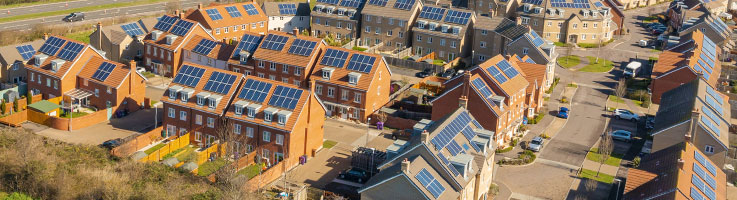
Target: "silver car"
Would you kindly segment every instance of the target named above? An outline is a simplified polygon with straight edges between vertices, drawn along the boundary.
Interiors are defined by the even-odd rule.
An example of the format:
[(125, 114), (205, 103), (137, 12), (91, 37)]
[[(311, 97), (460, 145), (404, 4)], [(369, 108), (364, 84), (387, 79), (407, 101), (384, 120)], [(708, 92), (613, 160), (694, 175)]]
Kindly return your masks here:
[(539, 152), (543, 145), (544, 139), (538, 136), (534, 138), (529, 142), (528, 149), (535, 152)]

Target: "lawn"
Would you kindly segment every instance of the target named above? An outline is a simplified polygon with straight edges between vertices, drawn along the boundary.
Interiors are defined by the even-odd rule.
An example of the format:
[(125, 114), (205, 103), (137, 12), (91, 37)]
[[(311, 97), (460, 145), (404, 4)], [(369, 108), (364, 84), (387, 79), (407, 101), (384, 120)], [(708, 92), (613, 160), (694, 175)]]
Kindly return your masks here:
[(565, 56), (558, 58), (558, 64), (565, 68), (569, 68), (578, 65), (580, 62), (580, 57), (573, 55), (568, 55), (570, 56)]
[(70, 117), (69, 112), (65, 112), (60, 115), (61, 118), (76, 118), (84, 116), (88, 114), (89, 113), (83, 112), (73, 112), (73, 113)]
[(577, 85), (573, 83), (569, 83), (568, 85), (567, 83), (567, 87), (577, 88), (578, 86)]
[[(610, 157), (606, 160), (605, 164), (613, 166), (618, 166), (621, 161), (621, 159), (624, 155), (616, 153), (612, 153)], [(588, 153), (586, 157), (587, 159), (598, 163), (600, 159), (600, 155), (598, 152), (598, 148), (592, 148)]]
[(155, 74), (147, 71), (144, 71), (142, 74), (147, 78), (151, 78), (155, 76)]
[(608, 97), (610, 101), (612, 101), (620, 103), (624, 103), (624, 100), (618, 97), (613, 95), (609, 95), (609, 97)]
[(587, 57), (589, 61), (589, 65), (586, 66), (580, 69), (579, 70), (579, 71), (586, 72), (606, 72), (610, 71), (613, 67), (613, 63), (610, 61), (599, 57), (599, 61), (600, 62), (596, 63), (596, 57), (588, 56)]
[(568, 44), (561, 42), (554, 42), (555, 47), (556, 46), (563, 47), (567, 47), (568, 45)]
[(359, 46), (355, 46), (351, 49), (358, 51), (366, 51), (367, 49), (368, 48), (357, 47)]
[(657, 53), (662, 52), (662, 50), (654, 49), (650, 49), (650, 52)]
[(160, 101), (152, 100), (151, 99), (151, 103), (150, 101), (152, 107)]
[(20, 15), (13, 16), (0, 18), (0, 23), (4, 23), (8, 22), (21, 20), (38, 18), (47, 17), (51, 16), (64, 15), (74, 12), (87, 12), (91, 11), (109, 9), (123, 7), (133, 6), (145, 4), (150, 4), (162, 2), (166, 0), (136, 0), (138, 1), (124, 2), (112, 3), (103, 5), (89, 6), (71, 9), (45, 12), (24, 14)]
[(89, 43), (90, 41), (89, 35), (93, 33), (95, 31), (94, 29), (92, 30), (82, 31), (73, 33), (65, 34), (64, 37), (70, 38), (70, 39), (86, 43)]
[(196, 154), (194, 158), (187, 158), (198, 148), (191, 145), (181, 148), (184, 151), (178, 155), (176, 155), (176, 158), (180, 161), (184, 162), (187, 161), (191, 161), (195, 159), (196, 158)]
[(144, 151), (145, 153), (149, 155), (155, 151), (161, 148), (167, 144), (161, 143), (159, 144), (154, 146)]
[(259, 169), (261, 165), (259, 164), (252, 164), (244, 168), (237, 172), (237, 174), (241, 175), (245, 175), (250, 179), (258, 175), (260, 170)]
[[(167, 154), (163, 157), (162, 156), (162, 160), (164, 160), (168, 158), (176, 156), (176, 157), (179, 161), (183, 161), (186, 156), (187, 152), (184, 151), (193, 152), (196, 148), (190, 145), (175, 150)], [(179, 154), (180, 152), (185, 152), (180, 154)], [(178, 154), (180, 155), (177, 155)]]
[(215, 172), (226, 164), (225, 160), (221, 158), (218, 158), (217, 160), (204, 163), (198, 167), (198, 175), (201, 176), (207, 176)]
[(633, 103), (639, 106), (644, 107), (642, 104), (643, 104), (643, 101), (635, 100), (631, 100)]
[(579, 175), (580, 178), (585, 178), (590, 179), (609, 184), (612, 184), (614, 180), (614, 177), (610, 175), (602, 173), (599, 173), (599, 175), (597, 178), (597, 172), (592, 170), (584, 169), (583, 168), (581, 172)]
[(328, 149), (333, 147), (338, 143), (335, 141), (329, 140), (325, 140), (323, 144), (323, 148), (324, 148)]
[(433, 60), (433, 64), (436, 65), (437, 65), (441, 66), (445, 64), (443, 60), (438, 59), (434, 59), (436, 60)]

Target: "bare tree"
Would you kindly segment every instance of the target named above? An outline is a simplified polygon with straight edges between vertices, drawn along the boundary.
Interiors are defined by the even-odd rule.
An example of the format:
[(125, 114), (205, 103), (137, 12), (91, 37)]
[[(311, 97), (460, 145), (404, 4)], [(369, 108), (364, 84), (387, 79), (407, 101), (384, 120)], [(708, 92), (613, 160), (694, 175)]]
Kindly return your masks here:
[(216, 186), (222, 190), (223, 192), (224, 199), (248, 199), (251, 194), (247, 192), (244, 187), (249, 179), (245, 176), (237, 174), (239, 166), (238, 165), (238, 157), (243, 154), (243, 144), (245, 144), (247, 138), (244, 134), (236, 133), (233, 128), (234, 127), (233, 122), (225, 117), (219, 117), (216, 130), (216, 137), (219, 143), (217, 152), (222, 154), (218, 155), (224, 158), (228, 161), (226, 165), (220, 169), (215, 174), (216, 182)]
[(617, 108), (619, 103), (619, 102), (623, 97), (625, 95), (627, 86), (626, 85), (626, 81), (624, 78), (620, 78), (617, 83), (617, 85), (615, 89), (615, 94), (618, 99), (614, 102), (618, 103), (616, 105)]
[(376, 119), (383, 124), (386, 122), (388, 117), (387, 118), (387, 113), (383, 111), (380, 110), (376, 115)]
[(612, 129), (608, 129), (601, 137), (600, 141), (598, 146), (599, 160), (600, 165), (596, 175), (598, 177), (602, 165), (607, 161), (611, 154), (613, 150), (613, 142), (610, 134), (609, 133)]
[(163, 86), (165, 84), (164, 81), (166, 79), (162, 78), (167, 75), (166, 74), (170, 72), (170, 71), (169, 67), (168, 67), (163, 64), (157, 64), (153, 66), (157, 68), (158, 68), (159, 75), (161, 75), (161, 85)]

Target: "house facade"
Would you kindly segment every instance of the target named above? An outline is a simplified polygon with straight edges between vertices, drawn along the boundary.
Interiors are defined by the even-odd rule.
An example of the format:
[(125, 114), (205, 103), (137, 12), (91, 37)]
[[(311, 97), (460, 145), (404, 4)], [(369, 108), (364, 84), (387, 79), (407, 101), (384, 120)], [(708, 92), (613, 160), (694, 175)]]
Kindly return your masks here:
[(232, 45), (225, 43), (212, 40), (201, 36), (196, 35), (184, 45), (182, 49), (182, 58), (183, 62), (187, 62), (210, 67), (228, 70), (228, 62), (232, 54), (236, 47), (236, 45)]
[(251, 74), (260, 78), (265, 78), (305, 88), (308, 86), (307, 82), (309, 74), (312, 72), (319, 55), (326, 46), (321, 39), (293, 33), (292, 34), (276, 31), (269, 31), (263, 38), (261, 42), (251, 58), (252, 58), (255, 65)]
[(472, 46), (471, 42), (473, 33), (470, 29), (475, 22), (476, 16), (472, 11), (463, 9), (449, 8), (445, 8), (438, 6), (425, 5), (422, 8), (413, 28), (413, 40), (412, 45), (414, 54), (422, 56), (435, 52), (435, 58), (449, 62), (459, 57), (463, 58), (471, 54)]
[(361, 39), (363, 46), (370, 46), (381, 45), (377, 50), (384, 51), (397, 52), (411, 46), (412, 40), (411, 28), (417, 18), (419, 11), (423, 6), (422, 1), (410, 0), (392, 0), (388, 1), (369, 1), (362, 10), (361, 27), (362, 32)]
[(89, 92), (90, 95), (80, 102), (81, 106), (86, 107), (94, 107), (100, 110), (107, 109), (111, 109), (115, 112), (121, 111), (126, 112), (132, 112), (144, 107), (144, 100), (146, 92), (146, 77), (136, 71), (136, 62), (132, 61), (127, 65), (109, 60), (99, 57), (94, 56), (85, 62), (83, 69), (79, 73), (76, 78), (78, 95), (82, 91)]
[(243, 35), (242, 31), (248, 31), (263, 34), (268, 30), (268, 19), (266, 15), (258, 4), (254, 2), (245, 2), (241, 3), (235, 3), (215, 5), (203, 7), (200, 3), (197, 9), (187, 15), (186, 18), (199, 23), (218, 41), (225, 39), (229, 41), (236, 41)]
[(154, 26), (152, 31), (143, 39), (145, 49), (144, 54), (145, 68), (149, 71), (167, 77), (173, 77), (177, 71), (182, 62), (181, 49), (184, 45), (196, 35), (202, 36), (212, 40), (216, 39), (201, 25), (194, 21), (173, 16), (167, 15), (163, 15)]
[(246, 75), (250, 75), (254, 72), (254, 68), (256, 64), (252, 57), (256, 50), (260, 44), (264, 36), (260, 34), (248, 32), (245, 32), (234, 49), (232, 54), (228, 60), (228, 70), (238, 73), (241, 73)]
[(32, 59), (37, 50), (44, 44), (44, 40), (33, 40), (35, 41), (0, 47), (0, 82), (11, 84), (18, 84), (22, 82), (26, 82), (28, 75), (24, 66), (30, 59)]
[(524, 75), (523, 75), (529, 84), (526, 89), (525, 93), (525, 100), (526, 110), (524, 116), (528, 118), (528, 119), (534, 117), (538, 113), (542, 112), (542, 108), (544, 97), (544, 91), (548, 88), (544, 85), (547, 81), (547, 74), (546, 67), (543, 65), (535, 64), (529, 56), (520, 57), (516, 55), (509, 59), (516, 62), (519, 67)]
[(599, 1), (588, 1), (583, 3), (557, 2), (545, 0), (543, 1), (534, 1), (524, 2), (518, 7), (516, 12), (518, 16), (517, 20), (520, 24), (530, 26), (535, 32), (540, 33), (542, 38), (555, 42), (561, 42), (573, 44), (583, 43), (596, 44), (606, 42), (612, 39), (614, 32), (620, 28), (618, 24), (612, 20), (613, 16), (611, 8)]
[(360, 29), (361, 10), (366, 1), (340, 0), (342, 1), (328, 0), (318, 0), (310, 14), (312, 18), (311, 31), (311, 36), (323, 38), (329, 35), (339, 40), (350, 40), (360, 37)]
[(105, 57), (113, 61), (124, 63), (127, 63), (132, 60), (140, 61), (143, 59), (144, 47), (143, 39), (152, 29), (157, 22), (156, 18), (146, 18), (133, 22), (120, 25), (107, 26), (103, 27), (101, 23), (98, 23), (94, 32), (90, 34), (90, 45), (95, 48), (104, 52)]
[(311, 10), (308, 3), (284, 2), (264, 2), (263, 10), (268, 18), (268, 30), (291, 32), (295, 29), (298, 29), (299, 33), (309, 29), (311, 20), (310, 15)]

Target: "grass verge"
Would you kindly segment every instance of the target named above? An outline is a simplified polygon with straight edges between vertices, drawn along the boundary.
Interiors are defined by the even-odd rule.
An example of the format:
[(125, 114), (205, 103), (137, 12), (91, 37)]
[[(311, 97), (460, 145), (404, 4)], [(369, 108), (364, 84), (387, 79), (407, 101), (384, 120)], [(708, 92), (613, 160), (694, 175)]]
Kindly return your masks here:
[(578, 87), (577, 84), (571, 83), (570, 83), (566, 85), (568, 86), (567, 87), (577, 88)]
[(161, 148), (167, 144), (161, 143), (159, 144), (158, 144), (144, 151), (145, 153), (149, 155), (155, 151)]
[(96, 30), (87, 30), (85, 31), (76, 32), (72, 33), (66, 34), (63, 36), (71, 39), (89, 44), (90, 40), (90, 34), (91, 34)]
[(68, 14), (74, 12), (86, 12), (100, 10), (115, 8), (133, 6), (144, 4), (149, 4), (163, 2), (167, 0), (137, 0), (139, 1), (124, 2), (114, 3), (102, 5), (90, 6), (71, 9), (54, 11), (37, 13), (32, 13), (14, 16), (8, 17), (0, 18), (0, 23), (4, 23), (26, 19), (30, 19), (46, 17), (59, 15), (63, 15)]
[(585, 178), (590, 179), (609, 184), (612, 184), (614, 180), (614, 177), (610, 175), (602, 173), (598, 173), (600, 174), (597, 176), (597, 172), (592, 170), (584, 169), (582, 169), (579, 175), (580, 178)]
[(324, 148), (328, 149), (333, 147), (338, 143), (335, 141), (329, 140), (325, 140), (323, 143), (323, 148)]
[(198, 171), (198, 176), (208, 176), (213, 173), (215, 172), (226, 164), (225, 160), (221, 158), (219, 158), (213, 161), (207, 162), (206, 162), (199, 166)]
[(368, 48), (357, 47), (359, 46), (355, 46), (351, 49), (358, 51), (366, 51), (367, 49)]
[(570, 56), (565, 56), (558, 58), (558, 64), (567, 69), (569, 68), (577, 65), (580, 64), (580, 57), (573, 55), (568, 55)]
[(578, 71), (587, 72), (606, 72), (610, 71), (613, 67), (613, 62), (610, 61), (602, 58), (599, 58), (599, 62), (597, 64), (596, 59), (596, 57), (588, 56), (587, 56), (589, 63), (588, 65), (578, 70)]
[(624, 100), (618, 97), (613, 95), (609, 95), (608, 100), (620, 103), (624, 103)]
[(554, 89), (557, 85), (560, 79), (559, 77), (555, 77), (553, 82), (549, 88), (545, 92), (545, 93), (550, 94), (552, 93)]
[[(612, 153), (609, 157), (605, 162), (604, 164), (614, 166), (619, 166), (621, 159), (624, 155), (616, 153)], [(587, 159), (598, 163), (600, 160), (600, 155), (598, 152), (598, 148), (591, 148), (586, 157)]]

